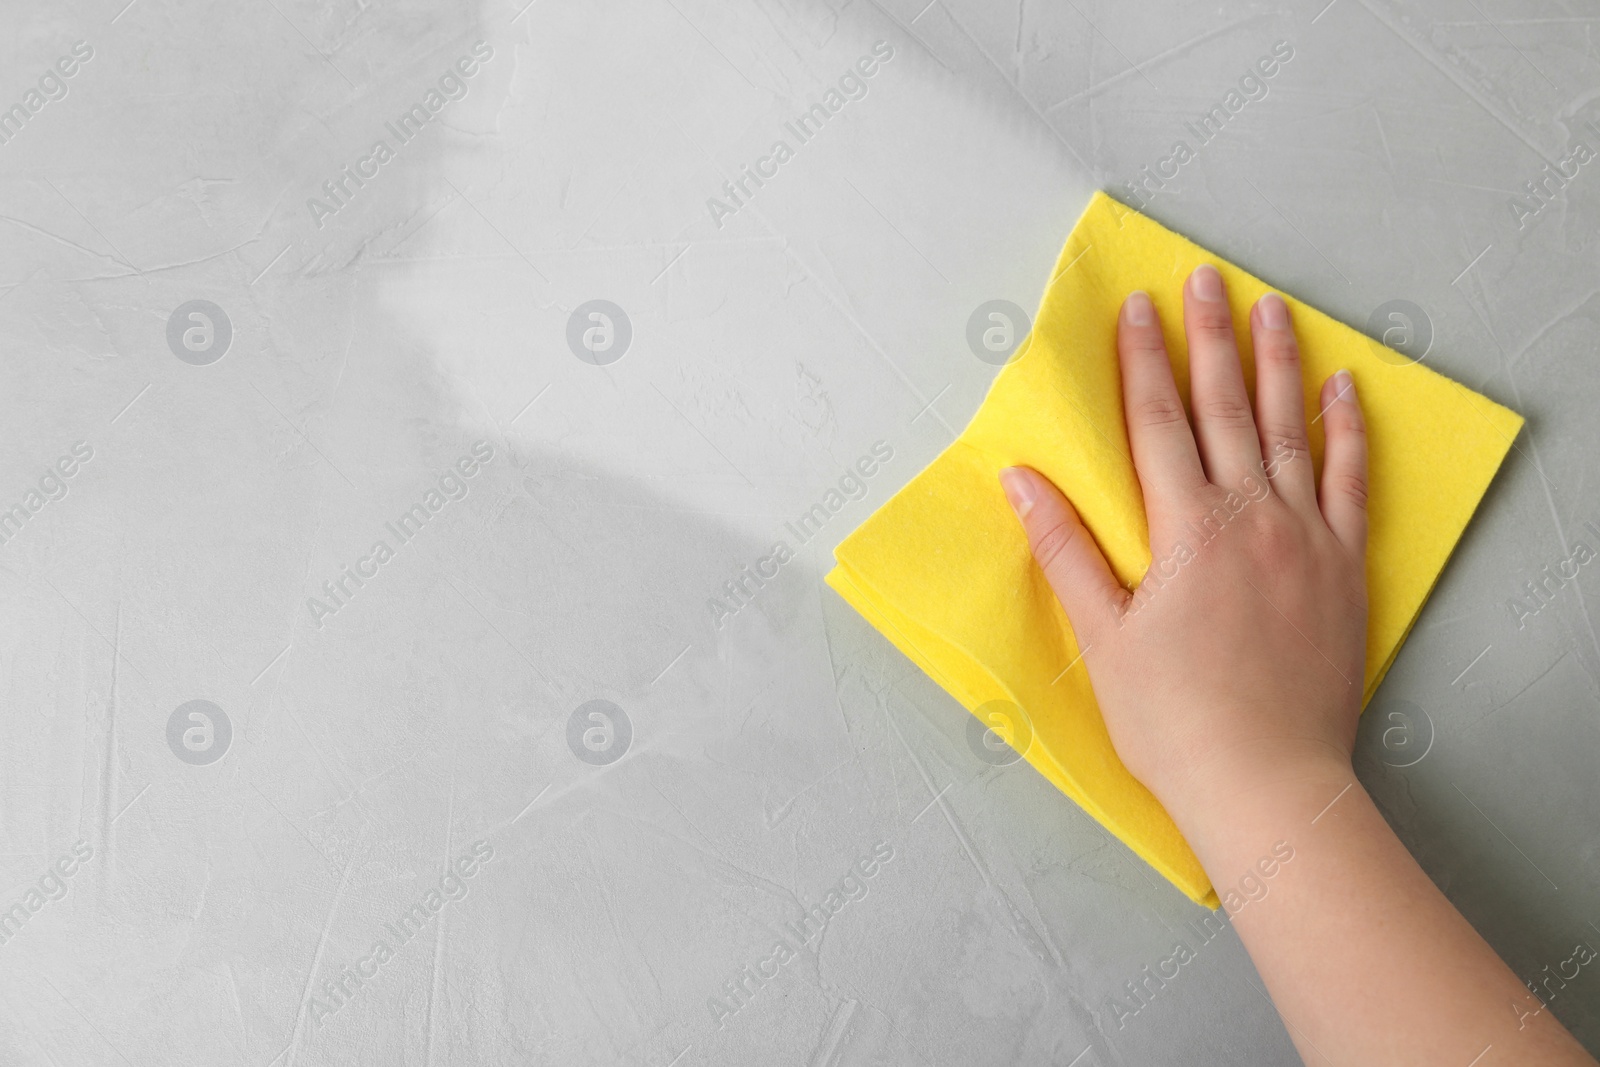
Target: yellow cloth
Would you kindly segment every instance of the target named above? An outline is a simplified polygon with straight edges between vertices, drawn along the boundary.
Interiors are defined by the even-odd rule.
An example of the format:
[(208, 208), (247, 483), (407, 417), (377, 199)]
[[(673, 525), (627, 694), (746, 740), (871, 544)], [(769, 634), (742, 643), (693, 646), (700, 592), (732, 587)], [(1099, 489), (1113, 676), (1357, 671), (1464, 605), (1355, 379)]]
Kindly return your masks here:
[[(995, 380), (969, 426), (936, 459), (838, 545), (827, 583), (969, 711), (997, 699), (1021, 706), (1034, 734), (1024, 756), (1035, 768), (1196, 902), (1215, 909), (1219, 899), (1195, 856), (1161, 805), (1124, 767), (1113, 750), (1082, 663), (1062, 673), (1079, 656), (1073, 633), (1000, 489), (996, 473), (1008, 465), (1031, 465), (1068, 495), (1124, 585), (1140, 580), (1151, 561), (1145, 515), (1123, 421), (1115, 332), (1120, 303), (1133, 288), (1146, 289), (1160, 313), (1180, 392), (1188, 396), (1187, 353), (1182, 326), (1182, 284), (1201, 262), (1214, 263), (1223, 275), (1252, 392), (1249, 309), (1269, 286), (1098, 191), (1065, 243), (1028, 339)], [(1339, 367), (1350, 369), (1370, 428), (1369, 622), (1364, 703), (1380, 683), (1522, 423), (1521, 416), (1385, 348), (1307, 305), (1286, 297), (1302, 351), (1308, 419), (1316, 416), (1319, 385)], [(1323, 442), (1320, 420), (1311, 424), (1311, 449), (1319, 472)]]

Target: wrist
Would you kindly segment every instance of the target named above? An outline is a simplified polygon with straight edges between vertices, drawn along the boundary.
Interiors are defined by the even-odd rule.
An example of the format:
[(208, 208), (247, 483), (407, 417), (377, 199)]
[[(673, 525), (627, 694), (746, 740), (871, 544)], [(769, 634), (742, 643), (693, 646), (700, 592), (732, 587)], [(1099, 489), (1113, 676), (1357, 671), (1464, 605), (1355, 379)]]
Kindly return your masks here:
[(1349, 752), (1329, 742), (1297, 739), (1265, 739), (1243, 745), (1196, 765), (1180, 786), (1159, 798), (1209, 871), (1208, 854), (1222, 853), (1230, 842), (1263, 834), (1286, 833), (1320, 818), (1323, 810), (1352, 785), (1359, 790)]

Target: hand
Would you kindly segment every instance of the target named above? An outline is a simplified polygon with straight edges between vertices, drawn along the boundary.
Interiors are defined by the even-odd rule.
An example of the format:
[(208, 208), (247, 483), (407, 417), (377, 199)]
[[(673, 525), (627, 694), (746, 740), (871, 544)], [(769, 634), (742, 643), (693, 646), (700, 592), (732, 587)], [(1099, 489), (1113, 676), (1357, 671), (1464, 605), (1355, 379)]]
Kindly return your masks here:
[(1114, 746), (1125, 764), (1182, 825), (1242, 790), (1322, 769), (1347, 778), (1363, 693), (1365, 642), (1366, 446), (1363, 418), (1348, 374), (1342, 371), (1321, 386), (1326, 459), (1319, 487), (1310, 457), (1298, 349), (1285, 302), (1269, 293), (1251, 311), (1258, 393), (1253, 415), (1221, 277), (1209, 264), (1192, 273), (1185, 288), (1184, 315), (1189, 351), (1193, 429), (1175, 385), (1159, 322), (1147, 294), (1135, 292), (1123, 303), (1117, 341), (1128, 433), (1148, 517), (1153, 563), (1134, 593), (1121, 586), (1073, 507), (1047, 478), (1028, 468), (1007, 468), (1000, 480), (1027, 533), (1031, 549), (1067, 613)]
[[(1258, 393), (1252, 415), (1219, 274), (1205, 265), (1189, 277), (1184, 299), (1194, 425), (1191, 431), (1148, 296), (1133, 293), (1123, 305), (1118, 338), (1128, 433), (1149, 519), (1153, 564), (1132, 594), (1119, 584), (1072, 506), (1047, 479), (1023, 467), (1002, 471), (1002, 483), (1027, 532), (1031, 549), (1067, 612), (1114, 746), (1127, 767), (1165, 804), (1228, 906), (1235, 883), (1248, 894), (1229, 908), (1232, 922), (1307, 1063), (1589, 1065), (1596, 1064), (1482, 940), (1410, 856), (1352, 773), (1351, 756), (1364, 687), (1366, 446), (1363, 419), (1348, 375), (1341, 371), (1320, 388), (1326, 449), (1320, 486), (1312, 473), (1296, 341), (1282, 299), (1269, 293), (1251, 311)], [(1243, 879), (1276, 858), (1271, 887)]]

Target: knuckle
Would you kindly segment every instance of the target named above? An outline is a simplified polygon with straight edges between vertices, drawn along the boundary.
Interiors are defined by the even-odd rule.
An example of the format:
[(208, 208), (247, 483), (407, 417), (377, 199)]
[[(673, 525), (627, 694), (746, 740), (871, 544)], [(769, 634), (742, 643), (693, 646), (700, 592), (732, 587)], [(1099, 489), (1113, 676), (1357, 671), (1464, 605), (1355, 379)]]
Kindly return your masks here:
[(1080, 529), (1076, 524), (1066, 520), (1059, 520), (1037, 536), (1034, 542), (1033, 551), (1035, 558), (1042, 570), (1049, 572), (1068, 558), (1067, 553), (1069, 549), (1080, 534)]
[(1285, 368), (1293, 368), (1299, 366), (1300, 356), (1297, 344), (1293, 338), (1273, 337), (1256, 346), (1257, 363), (1264, 365), (1269, 365)]
[(1368, 503), (1368, 486), (1365, 478), (1359, 474), (1348, 472), (1340, 472), (1333, 475), (1330, 480), (1330, 487), (1333, 491), (1342, 495), (1352, 504), (1365, 511)]
[(1231, 344), (1235, 338), (1230, 314), (1225, 307), (1214, 311), (1209, 309), (1195, 313), (1194, 320), (1190, 326), (1191, 348), (1197, 343), (1214, 345)]
[(1183, 407), (1176, 395), (1169, 393), (1159, 393), (1139, 398), (1132, 407), (1136, 422), (1143, 425), (1162, 427), (1187, 423), (1187, 417)]
[(1197, 514), (1188, 516), (1192, 521), (1197, 522), (1206, 515), (1215, 511), (1223, 506), (1229, 491), (1208, 481), (1198, 488), (1191, 502), (1192, 510)]
[(1267, 570), (1280, 568), (1303, 556), (1306, 547), (1304, 536), (1291, 522), (1275, 520), (1256, 523), (1251, 533), (1252, 553)]
[(1253, 423), (1253, 416), (1247, 400), (1242, 396), (1231, 393), (1223, 393), (1218, 395), (1207, 397), (1200, 407), (1202, 417), (1220, 423), (1231, 425)]
[(1297, 428), (1276, 427), (1267, 430), (1264, 453), (1272, 458), (1268, 466), (1268, 474), (1275, 473), (1275, 467), (1280, 468), (1284, 465), (1309, 454), (1309, 441), (1305, 432)]
[(1234, 531), (1229, 536), (1250, 525), (1250, 519), (1242, 518), (1250, 504), (1249, 499), (1241, 493), (1208, 484), (1194, 494), (1192, 506), (1187, 509), (1188, 526), (1193, 530), (1196, 537), (1206, 542), (1221, 535), (1226, 531)]

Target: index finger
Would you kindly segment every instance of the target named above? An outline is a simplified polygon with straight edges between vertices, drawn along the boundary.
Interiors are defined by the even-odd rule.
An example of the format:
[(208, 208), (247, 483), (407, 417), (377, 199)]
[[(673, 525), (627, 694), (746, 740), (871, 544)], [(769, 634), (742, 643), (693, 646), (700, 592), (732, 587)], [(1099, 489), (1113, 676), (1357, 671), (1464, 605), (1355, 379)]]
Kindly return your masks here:
[(1146, 292), (1134, 291), (1124, 303), (1118, 325), (1118, 348), (1121, 364), (1125, 415), (1134, 461), (1149, 512), (1157, 502), (1187, 499), (1208, 484), (1185, 409), (1177, 390), (1157, 313)]

